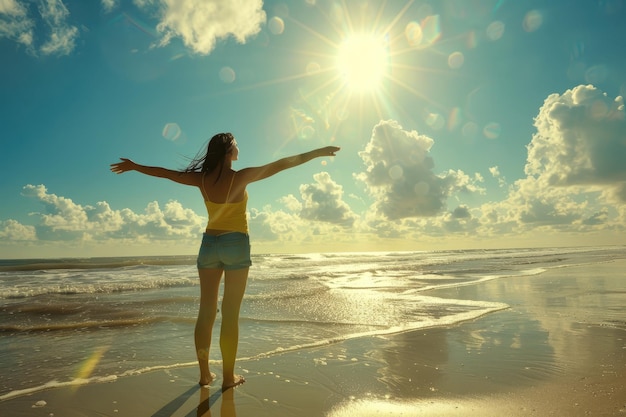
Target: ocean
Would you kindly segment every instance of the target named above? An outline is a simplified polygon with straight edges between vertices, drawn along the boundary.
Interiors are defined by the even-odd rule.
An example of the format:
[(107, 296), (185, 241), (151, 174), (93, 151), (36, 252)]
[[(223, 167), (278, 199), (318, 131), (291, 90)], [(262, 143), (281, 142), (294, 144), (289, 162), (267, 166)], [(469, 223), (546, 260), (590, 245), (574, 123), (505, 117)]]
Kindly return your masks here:
[[(197, 310), (199, 288), (194, 256), (0, 260), (0, 401), (52, 387), (103, 382), (156, 370), (196, 366), (193, 331)], [(285, 254), (255, 254), (241, 311), (238, 368), (253, 368), (255, 360), (289, 351), (308, 349), (361, 337), (372, 337), (439, 326), (451, 326), (508, 308), (503, 302), (440, 298), (429, 295), (430, 290), (471, 285), (484, 280), (514, 280), (520, 276), (539, 275), (550, 269), (607, 262), (626, 258), (625, 247), (561, 248), (406, 252)], [(210, 360), (219, 367), (218, 331), (214, 331)]]

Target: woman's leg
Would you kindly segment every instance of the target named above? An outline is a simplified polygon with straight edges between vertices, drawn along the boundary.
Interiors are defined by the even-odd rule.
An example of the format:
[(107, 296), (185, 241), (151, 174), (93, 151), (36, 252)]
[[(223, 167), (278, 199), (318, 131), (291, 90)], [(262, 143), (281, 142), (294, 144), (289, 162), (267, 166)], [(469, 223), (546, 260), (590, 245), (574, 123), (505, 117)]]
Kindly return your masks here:
[(222, 389), (225, 390), (245, 382), (244, 377), (234, 374), (234, 369), (237, 351), (239, 334), (239, 314), (242, 301), (246, 286), (249, 269), (248, 267), (240, 269), (225, 271), (224, 293), (222, 303), (222, 320), (220, 336), (220, 346), (222, 354), (223, 364), (223, 382)]
[(200, 370), (200, 385), (207, 385), (214, 379), (215, 375), (210, 373), (208, 359), (213, 327), (216, 317), (220, 282), (223, 271), (222, 269), (198, 269), (200, 280), (200, 305), (194, 333), (196, 351)]

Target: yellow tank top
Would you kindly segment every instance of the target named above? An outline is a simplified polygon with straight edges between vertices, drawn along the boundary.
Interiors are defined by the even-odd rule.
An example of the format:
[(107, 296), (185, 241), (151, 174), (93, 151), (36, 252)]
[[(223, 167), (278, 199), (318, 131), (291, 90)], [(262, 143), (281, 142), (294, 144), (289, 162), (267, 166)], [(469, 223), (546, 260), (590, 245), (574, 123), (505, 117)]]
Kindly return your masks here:
[[(241, 201), (232, 203), (215, 203), (210, 201), (204, 191), (204, 175), (202, 179), (203, 194), (205, 198), (205, 204), (209, 217), (207, 229), (211, 229), (246, 233), (248, 233), (248, 226), (246, 213), (248, 197), (247, 190), (244, 194), (244, 197)], [(227, 193), (226, 202), (228, 200), (234, 179), (234, 174)]]

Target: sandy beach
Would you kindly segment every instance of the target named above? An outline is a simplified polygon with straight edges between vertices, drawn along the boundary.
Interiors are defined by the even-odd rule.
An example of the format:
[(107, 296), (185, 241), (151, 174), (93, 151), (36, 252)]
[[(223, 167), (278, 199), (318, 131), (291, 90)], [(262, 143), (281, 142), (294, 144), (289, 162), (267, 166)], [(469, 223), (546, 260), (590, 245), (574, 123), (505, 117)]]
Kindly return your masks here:
[[(434, 328), (391, 335), (358, 338), (320, 347), (279, 354), (239, 364), (247, 383), (221, 394), (219, 377), (208, 389), (197, 386), (197, 370), (195, 366), (155, 371), (139, 375), (118, 378), (110, 382), (55, 388), (0, 401), (0, 416), (87, 416), (218, 416), (223, 417), (296, 416), (303, 417), (436, 416), (549, 416), (607, 416), (626, 415), (626, 293), (626, 260), (614, 262), (554, 269), (542, 274), (503, 280), (498, 279), (460, 287), (429, 291), (423, 294), (437, 297), (506, 302), (510, 308), (447, 328)], [(212, 368), (219, 374), (219, 364)]]

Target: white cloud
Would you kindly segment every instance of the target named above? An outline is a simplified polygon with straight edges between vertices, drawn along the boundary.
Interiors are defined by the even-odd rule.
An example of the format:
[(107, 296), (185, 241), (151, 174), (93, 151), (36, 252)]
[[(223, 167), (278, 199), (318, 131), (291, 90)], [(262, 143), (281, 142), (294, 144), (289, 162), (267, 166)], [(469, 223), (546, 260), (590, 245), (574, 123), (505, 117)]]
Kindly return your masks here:
[[(626, 165), (623, 161), (626, 157), (626, 121), (622, 97), (610, 98), (605, 93), (590, 85), (580, 85), (562, 94), (553, 94), (547, 97), (535, 120), (537, 130), (528, 146), (528, 155), (525, 170), (527, 177), (516, 181), (510, 188), (508, 197), (502, 201), (486, 203), (480, 208), (483, 231), (496, 233), (511, 232), (524, 232), (537, 229), (576, 232), (607, 230), (624, 230), (626, 224), (619, 214), (626, 200)], [(496, 166), (489, 169), (492, 175), (500, 181), (502, 177)]]
[(72, 231), (81, 231), (87, 229), (87, 219), (86, 208), (80, 205), (76, 204), (70, 199), (64, 197), (60, 197), (49, 193), (44, 185), (26, 185), (23, 189), (23, 195), (36, 198), (46, 205), (46, 212), (42, 213), (36, 213), (40, 216), (42, 225), (53, 230)]
[(290, 242), (312, 242), (318, 239), (324, 239), (332, 232), (334, 241), (352, 239), (349, 235), (357, 229), (350, 229), (357, 222), (358, 217), (343, 199), (343, 187), (333, 181), (328, 172), (321, 172), (314, 175), (315, 182), (308, 184), (303, 184), (299, 187), (301, 200), (291, 194), (278, 199), (285, 209), (274, 209), (269, 205), (260, 210), (251, 207), (249, 214), (249, 227), (256, 241)]
[(105, 13), (109, 13), (119, 5), (119, 0), (101, 0), (101, 2), (103, 9)]
[(528, 157), (525, 169), (526, 174), (537, 178), (549, 186), (594, 186), (610, 187), (616, 190), (615, 195), (625, 202), (620, 193), (626, 183), (626, 121), (623, 98), (619, 96), (614, 99), (609, 98), (607, 94), (590, 85), (581, 85), (562, 94), (552, 94), (545, 101), (535, 121), (537, 131), (528, 147)]
[(205, 224), (205, 218), (186, 208), (176, 201), (168, 201), (162, 210), (157, 202), (149, 203), (143, 213), (136, 213), (127, 208), (120, 210), (112, 210), (107, 202), (99, 202), (95, 206), (77, 204), (68, 198), (49, 193), (44, 185), (26, 185), (23, 190), (23, 195), (35, 198), (44, 204), (45, 211), (32, 214), (40, 219), (35, 227), (38, 237), (43, 240), (54, 240), (77, 239), (103, 240), (116, 238), (135, 239), (144, 237), (165, 240), (177, 238), (190, 239), (196, 239), (201, 234)]
[[(345, 224), (331, 223), (327, 221), (314, 221), (303, 218), (299, 212), (288, 211), (281, 209), (276, 209), (268, 205), (259, 210), (254, 208), (250, 208), (249, 224), (250, 232), (255, 244), (275, 245), (278, 251), (300, 250), (308, 245), (317, 245), (317, 247), (332, 247), (333, 245), (354, 243), (355, 235), (358, 231), (358, 225), (348, 229)], [(287, 201), (281, 198), (281, 202)]]
[(263, 241), (277, 241), (284, 242), (303, 241), (308, 233), (307, 231), (310, 227), (310, 222), (304, 222), (296, 213), (289, 213), (282, 210), (273, 210), (269, 205), (260, 210), (252, 209), (250, 212), (249, 227), (256, 240)]
[(439, 225), (447, 232), (468, 234), (469, 233), (474, 233), (480, 225), (479, 220), (473, 217), (468, 207), (464, 205), (460, 205), (451, 212), (444, 215), (441, 220)]
[(47, 38), (38, 48), (35, 44), (35, 29), (37, 25), (36, 19), (29, 15), (28, 3), (11, 0), (0, 0), (0, 38), (6, 37), (26, 46), (30, 52), (34, 54), (41, 53), (45, 55), (68, 55), (74, 50), (78, 33), (77, 27), (68, 24), (67, 20), (70, 14), (62, 0), (39, 0), (37, 10), (44, 24), (48, 27), (49, 33)]
[[(24, 186), (22, 195), (35, 199), (43, 205), (41, 211), (30, 214), (35, 220), (34, 226), (24, 226), (13, 220), (0, 221), (0, 236), (12, 241), (23, 240), (35, 240), (41, 242), (82, 242), (123, 245), (150, 241), (154, 243), (172, 241), (193, 247), (206, 226), (206, 217), (200, 216), (177, 201), (168, 201), (163, 207), (156, 201), (150, 202), (141, 213), (128, 208), (112, 209), (108, 203), (103, 201), (93, 205), (82, 205), (69, 198), (50, 193), (44, 185), (29, 185)], [(274, 210), (269, 205), (260, 210), (252, 208), (249, 212), (249, 225), (256, 242), (296, 243), (300, 245), (325, 240), (329, 234), (345, 241), (352, 239), (345, 229), (355, 221), (356, 217), (342, 200), (342, 188), (333, 181), (327, 173), (316, 174), (314, 183), (302, 186), (302, 203), (292, 195), (280, 199), (287, 210)]]
[(7, 38), (15, 41), (28, 47), (32, 46), (33, 38), (33, 33), (35, 22), (28, 17), (28, 10), (23, 4), (15, 0), (0, 0), (0, 38)]
[[(134, 4), (145, 11), (154, 13), (158, 20), (157, 29), (161, 36), (158, 45), (163, 46), (169, 44), (173, 38), (180, 38), (184, 44), (194, 52), (200, 54), (209, 54), (214, 48), (217, 42), (231, 37), (241, 44), (259, 32), (266, 18), (262, 0), (134, 0)], [(40, 18), (35, 16), (34, 7), (29, 8), (30, 3), (24, 0), (0, 0), (0, 38), (7, 38), (26, 46), (30, 53), (48, 55), (68, 55), (75, 49), (79, 31), (77, 27), (68, 23), (70, 12), (62, 0), (38, 0), (36, 8)], [(119, 6), (119, 0), (99, 0), (102, 8), (106, 14)], [(48, 32), (45, 39), (36, 42), (35, 28), (43, 24)]]
[(15, 0), (0, 0), (0, 14), (15, 15), (25, 15), (24, 7)]
[(35, 227), (27, 225), (23, 225), (15, 220), (9, 219), (8, 220), (0, 222), (0, 239), (4, 241), (29, 241), (36, 240), (36, 236)]
[(474, 192), (484, 192), (475, 183), (480, 177), (471, 178), (460, 170), (452, 170), (438, 175), (433, 172), (434, 162), (429, 152), (435, 141), (414, 131), (406, 131), (395, 121), (382, 121), (374, 127), (372, 136), (364, 151), (359, 153), (366, 166), (366, 171), (357, 174), (356, 178), (366, 184), (368, 193), (376, 200), (374, 206), (379, 213), (392, 220), (412, 217), (435, 216), (445, 211), (447, 200), (453, 192), (461, 191)]
[(507, 186), (507, 182), (506, 179), (501, 173), (498, 166), (494, 166), (489, 168), (489, 171), (493, 178), (494, 177), (498, 182), (499, 187), (503, 187)]
[[(480, 175), (471, 177), (460, 171), (452, 169), (439, 174), (434, 173), (434, 162), (429, 152), (435, 141), (414, 131), (405, 131), (395, 121), (382, 122), (375, 127), (371, 140), (361, 155), (367, 170), (356, 175), (373, 198), (377, 212), (366, 212), (362, 226), (381, 237), (422, 240), (429, 237), (460, 235), (469, 237), (514, 236), (543, 239), (559, 232), (572, 233), (582, 237), (587, 232), (608, 232), (613, 236), (626, 229), (626, 166), (623, 162), (626, 156), (626, 121), (622, 96), (612, 99), (592, 86), (579, 86), (564, 93), (549, 95), (534, 121), (537, 131), (529, 145), (525, 176), (509, 186), (497, 165), (488, 169), (501, 188), (508, 187), (509, 194), (505, 199), (484, 203), (476, 209), (461, 203), (462, 197), (453, 193), (464, 191), (479, 193), (485, 190), (476, 185), (484, 181)], [(460, 204), (450, 212), (445, 209), (449, 198), (454, 196)]]
[(160, 20), (156, 28), (163, 35), (160, 41), (161, 46), (167, 45), (173, 38), (181, 38), (184, 44), (197, 54), (209, 54), (214, 48), (218, 41), (232, 36), (240, 43), (245, 43), (248, 38), (258, 33), (266, 19), (262, 0), (133, 0), (137, 6), (144, 9), (151, 8), (156, 8)]
[(75, 46), (75, 41), (78, 35), (78, 29), (74, 26), (69, 25), (66, 21), (69, 15), (69, 11), (61, 0), (45, 0), (40, 3), (39, 10), (42, 18), (50, 28), (50, 33), (49, 38), (40, 48), (41, 52), (46, 55), (67, 55), (71, 53)]
[(347, 203), (342, 199), (343, 195), (343, 187), (334, 182), (326, 171), (314, 175), (315, 183), (309, 184), (304, 184), (300, 186), (300, 191), (303, 202), (301, 206), (300, 214), (303, 219), (320, 221), (342, 225), (347, 227), (352, 226), (357, 216), (352, 211)]

